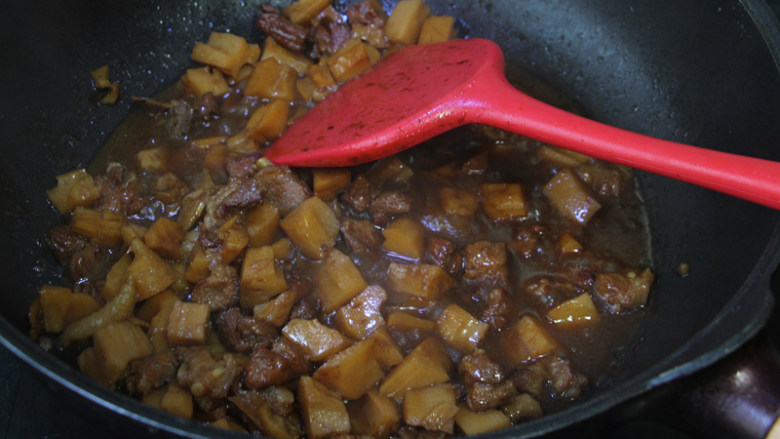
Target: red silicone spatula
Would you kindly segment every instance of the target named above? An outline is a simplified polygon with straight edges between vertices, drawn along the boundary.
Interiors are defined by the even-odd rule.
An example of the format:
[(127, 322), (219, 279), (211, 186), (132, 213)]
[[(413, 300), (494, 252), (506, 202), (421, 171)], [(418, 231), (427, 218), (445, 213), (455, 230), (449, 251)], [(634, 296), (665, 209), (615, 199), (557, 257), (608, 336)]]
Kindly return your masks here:
[(530, 97), (512, 87), (505, 78), (503, 54), (496, 44), (484, 39), (469, 39), (408, 47), (384, 59), (373, 70), (346, 84), (293, 124), (266, 152), (266, 157), (275, 163), (296, 166), (348, 166), (388, 156), (456, 127), (470, 123), (487, 124), (602, 159), (692, 183), (780, 210), (780, 163), (725, 153), (662, 140), (611, 127), (561, 110)]

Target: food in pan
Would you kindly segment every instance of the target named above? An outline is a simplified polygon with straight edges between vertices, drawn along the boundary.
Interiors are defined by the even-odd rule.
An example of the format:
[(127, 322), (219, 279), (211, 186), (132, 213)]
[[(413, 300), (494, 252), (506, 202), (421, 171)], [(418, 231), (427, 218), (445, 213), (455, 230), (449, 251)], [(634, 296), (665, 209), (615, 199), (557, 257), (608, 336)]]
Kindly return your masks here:
[(454, 38), (454, 17), (436, 16), (419, 0), (401, 0), (388, 16), (376, 0), (361, 1), (340, 12), (324, 0), (300, 0), (281, 10), (263, 4), (256, 25), (268, 37), (256, 44), (231, 33), (215, 32), (192, 48), (192, 58), (201, 65), (185, 71), (176, 87), (157, 97), (139, 99), (134, 110), (89, 168), (61, 174), (47, 196), (68, 222), (52, 230), (47, 238), (72, 283), (43, 286), (30, 311), (31, 336), (45, 347), (72, 358), (90, 378), (160, 409), (224, 428), (280, 438), (309, 437), (314, 439), (343, 434), (395, 437), (483, 433), (533, 419), (587, 396), (641, 316), (653, 282), (644, 209), (630, 170), (482, 125), (459, 129), (396, 156), (349, 168), (292, 169), (270, 163), (261, 153), (296, 117), (337, 89), (338, 85), (367, 71), (386, 54), (405, 46)]

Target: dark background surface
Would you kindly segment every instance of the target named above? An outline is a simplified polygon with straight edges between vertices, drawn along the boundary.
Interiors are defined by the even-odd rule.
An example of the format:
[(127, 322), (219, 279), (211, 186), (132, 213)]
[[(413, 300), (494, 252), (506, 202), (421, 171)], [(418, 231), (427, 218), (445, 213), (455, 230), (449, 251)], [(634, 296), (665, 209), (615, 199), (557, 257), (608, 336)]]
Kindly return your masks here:
[[(0, 438), (86, 439), (116, 437), (118, 432), (105, 425), (101, 419), (90, 418), (70, 400), (65, 400), (57, 394), (34, 373), (31, 368), (0, 346)], [(673, 439), (699, 439), (681, 432), (678, 428), (658, 423), (651, 403), (646, 405), (641, 401), (632, 403), (641, 409), (628, 412), (622, 408), (617, 408), (594, 420), (575, 426), (555, 435), (556, 439), (569, 437), (611, 439), (635, 439), (663, 437)], [(780, 310), (776, 307), (766, 327), (760, 337), (765, 337), (775, 346), (780, 347)], [(776, 273), (773, 279), (772, 288), (780, 304), (780, 274)], [(780, 0), (766, 0), (776, 14), (780, 17)]]

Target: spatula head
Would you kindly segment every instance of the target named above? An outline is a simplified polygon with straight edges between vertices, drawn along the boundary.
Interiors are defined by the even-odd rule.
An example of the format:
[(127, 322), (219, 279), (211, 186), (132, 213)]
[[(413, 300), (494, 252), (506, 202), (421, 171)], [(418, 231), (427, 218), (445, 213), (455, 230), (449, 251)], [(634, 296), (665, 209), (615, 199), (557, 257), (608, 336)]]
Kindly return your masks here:
[(469, 93), (471, 82), (483, 74), (503, 73), (503, 56), (499, 47), (487, 39), (469, 39), (408, 47), (380, 61), (373, 70), (344, 85), (295, 122), (285, 132), (266, 152), (266, 157), (275, 163), (296, 166), (349, 166), (386, 157), (460, 125), (472, 122), (473, 98)]

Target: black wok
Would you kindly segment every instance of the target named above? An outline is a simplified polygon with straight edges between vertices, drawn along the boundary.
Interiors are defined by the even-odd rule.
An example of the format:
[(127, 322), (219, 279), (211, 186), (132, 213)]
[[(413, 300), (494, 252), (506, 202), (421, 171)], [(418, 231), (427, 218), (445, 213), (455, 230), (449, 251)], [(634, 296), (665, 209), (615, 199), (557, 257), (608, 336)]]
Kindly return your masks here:
[[(88, 162), (107, 135), (130, 110), (129, 95), (155, 95), (191, 64), (188, 53), (195, 41), (205, 39), (211, 30), (228, 30), (257, 39), (261, 36), (251, 28), (259, 2), (204, 1), (200, 2), (41, 1), (9, 0), (0, 5), (0, 33), (4, 56), (0, 92), (0, 195), (4, 205), (0, 217), (0, 276), (2, 283), (0, 335), (5, 346), (50, 380), (86, 401), (104, 423), (123, 419), (149, 434), (224, 437), (234, 436), (154, 410), (90, 381), (67, 363), (46, 353), (27, 338), (27, 309), (41, 284), (59, 281), (61, 270), (43, 242), (45, 231), (61, 221), (45, 198), (44, 190), (54, 185), (54, 177)], [(780, 80), (775, 59), (780, 59), (780, 31), (766, 4), (759, 0), (658, 0), (651, 2), (640, 0), (485, 0), (475, 1), (427, 0), (435, 12), (459, 16), (460, 34), (491, 38), (502, 44), (513, 74), (545, 78), (594, 119), (653, 136), (773, 160), (780, 160)], [(617, 353), (613, 373), (595, 383), (595, 391), (571, 409), (494, 434), (498, 437), (530, 437), (558, 430), (594, 416), (658, 386), (713, 364), (750, 339), (766, 322), (773, 302), (767, 281), (780, 259), (779, 212), (671, 180), (640, 173), (639, 179), (648, 203), (657, 283), (649, 303), (649, 315), (629, 346)], [(88, 76), (89, 69), (109, 63), (113, 77), (122, 84), (123, 98), (117, 106), (99, 106)], [(692, 267), (688, 277), (679, 277), (674, 270), (683, 261)]]

